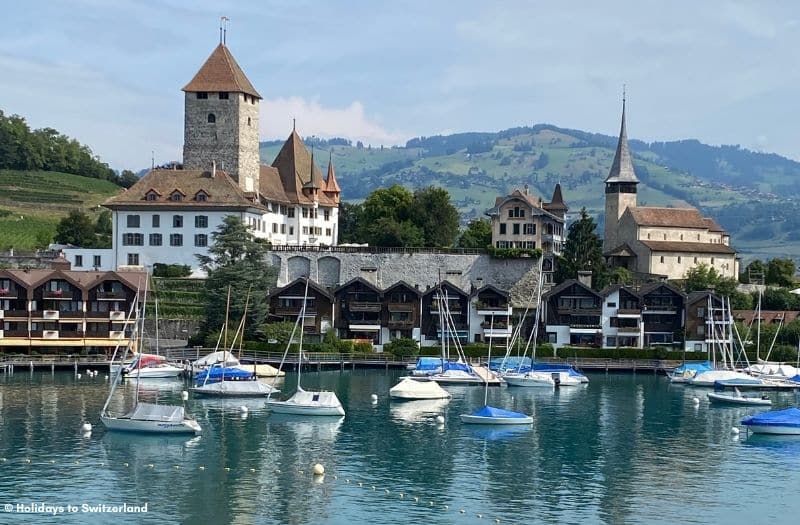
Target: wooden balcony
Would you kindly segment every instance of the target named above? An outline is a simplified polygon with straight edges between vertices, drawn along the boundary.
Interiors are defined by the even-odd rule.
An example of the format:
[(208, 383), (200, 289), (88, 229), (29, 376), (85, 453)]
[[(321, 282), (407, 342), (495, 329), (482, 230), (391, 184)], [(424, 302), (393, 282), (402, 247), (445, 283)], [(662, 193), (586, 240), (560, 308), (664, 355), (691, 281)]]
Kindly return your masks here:
[(118, 301), (126, 299), (126, 295), (124, 291), (107, 291), (97, 290), (97, 300), (104, 301)]
[(7, 320), (14, 319), (28, 319), (28, 312), (24, 310), (5, 310), (3, 313), (3, 318)]
[(414, 324), (413, 320), (390, 320), (386, 323), (389, 329), (406, 329), (413, 328)]
[(3, 288), (1, 289), (0, 290), (0, 299), (14, 300), (19, 298), (16, 289), (9, 289)]
[(387, 306), (389, 312), (410, 312), (414, 310), (415, 303), (389, 303)]
[(348, 303), (348, 310), (352, 312), (380, 312), (382, 307), (381, 302), (373, 302), (356, 301)]
[[(300, 314), (302, 307), (280, 307), (275, 309), (275, 315), (284, 316), (292, 316), (296, 317)], [(307, 307), (305, 312), (305, 316), (316, 316), (316, 309)]]
[(618, 326), (616, 331), (620, 334), (625, 333), (638, 334), (640, 331), (640, 327), (636, 326)]
[(44, 290), (43, 293), (43, 298), (53, 300), (73, 300), (73, 294), (71, 291), (57, 290)]
[(640, 308), (619, 308), (617, 311), (617, 315), (625, 315), (630, 316), (641, 315), (642, 311)]
[(588, 308), (583, 308), (557, 307), (557, 311), (558, 315), (601, 315), (601, 306), (596, 307)]

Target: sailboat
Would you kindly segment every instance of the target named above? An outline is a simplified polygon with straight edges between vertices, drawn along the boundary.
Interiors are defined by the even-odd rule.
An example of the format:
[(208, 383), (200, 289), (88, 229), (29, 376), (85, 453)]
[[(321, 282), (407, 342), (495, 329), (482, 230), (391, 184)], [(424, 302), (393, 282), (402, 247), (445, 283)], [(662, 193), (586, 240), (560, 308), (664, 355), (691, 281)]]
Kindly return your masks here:
[(302, 374), (303, 348), (303, 323), (305, 316), (307, 301), (309, 279), (307, 277), (302, 306), (296, 321), (279, 369), (281, 369), (289, 350), (299, 325), (300, 326), (298, 357), (298, 377), (297, 389), (291, 397), (282, 401), (271, 400), (269, 395), (267, 401), (267, 406), (272, 412), (282, 414), (291, 414), (313, 416), (345, 416), (345, 411), (334, 391), (307, 391), (302, 388), (301, 378)]
[[(194, 393), (207, 396), (228, 397), (253, 397), (266, 396), (279, 391), (272, 386), (258, 381), (255, 371), (249, 372), (240, 367), (226, 367), (218, 365), (212, 365), (211, 367), (199, 373), (196, 377), (198, 384), (190, 390)], [(250, 296), (248, 291), (242, 318), (233, 339), (231, 351), (238, 337), (241, 350), (241, 342), (244, 336), (244, 328)]]
[[(122, 376), (120, 367), (113, 376), (108, 397), (100, 413), (101, 422), (109, 430), (134, 432), (183, 434), (187, 433), (194, 434), (201, 432), (201, 427), (195, 420), (187, 416), (184, 406), (155, 404), (139, 402), (139, 379), (137, 378), (136, 398), (134, 406), (128, 413), (118, 416), (111, 415), (108, 411), (109, 405)], [(141, 345), (141, 329), (140, 324), (144, 322), (144, 314), (146, 298), (146, 286), (145, 289), (141, 317), (135, 321), (132, 341), (138, 338)], [(138, 291), (127, 320), (129, 321), (135, 310), (138, 297)], [(120, 361), (124, 362), (130, 346), (126, 346)], [(119, 348), (119, 344), (114, 353), (115, 358)]]
[(156, 298), (154, 302), (155, 308), (155, 354), (146, 354), (141, 352), (135, 357), (133, 362), (122, 370), (123, 375), (129, 378), (156, 379), (169, 378), (176, 378), (184, 371), (182, 365), (167, 362), (165, 357), (159, 354), (158, 299)]
[[(462, 414), (460, 417), (463, 423), (474, 424), (507, 425), (528, 425), (533, 423), (533, 417), (522, 413), (507, 410), (489, 406), (488, 403), (488, 392), (489, 382), (487, 377), (485, 387), (484, 406), (471, 414)], [(487, 363), (491, 361), (491, 348), (493, 338), (490, 338), (489, 343)], [(494, 315), (490, 317), (490, 329), (493, 329)]]

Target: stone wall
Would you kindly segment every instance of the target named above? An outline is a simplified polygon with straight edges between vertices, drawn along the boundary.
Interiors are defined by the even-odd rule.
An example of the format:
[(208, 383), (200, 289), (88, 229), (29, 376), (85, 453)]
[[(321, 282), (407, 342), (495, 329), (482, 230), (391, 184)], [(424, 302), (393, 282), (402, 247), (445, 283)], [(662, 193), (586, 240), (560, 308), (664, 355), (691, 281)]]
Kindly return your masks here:
[(278, 286), (283, 286), (298, 278), (309, 275), (313, 281), (333, 289), (359, 276), (383, 290), (400, 281), (425, 291), (437, 285), (440, 280), (446, 280), (469, 293), (488, 284), (510, 293), (512, 305), (518, 308), (535, 303), (538, 274), (538, 260), (529, 258), (509, 259), (497, 259), (485, 254), (407, 253), (344, 253), (333, 251), (314, 251), (298, 249), (293, 251), (272, 251), (266, 259), (279, 268)]

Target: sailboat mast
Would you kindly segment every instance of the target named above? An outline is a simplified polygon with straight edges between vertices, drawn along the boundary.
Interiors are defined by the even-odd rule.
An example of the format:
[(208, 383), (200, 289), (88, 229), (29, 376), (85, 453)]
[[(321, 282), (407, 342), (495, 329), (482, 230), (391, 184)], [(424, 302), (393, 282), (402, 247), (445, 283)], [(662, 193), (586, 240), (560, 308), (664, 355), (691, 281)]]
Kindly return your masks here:
[[(109, 394), (101, 411), (101, 416), (106, 414), (111, 399), (118, 385), (125, 359), (127, 356), (127, 351), (137, 336), (138, 320), (134, 325), (133, 333), (120, 360), (120, 365), (116, 372), (113, 376), (110, 389)], [(139, 290), (137, 286), (137, 291), (131, 304), (130, 309), (123, 328), (123, 336), (125, 329), (133, 315), (137, 310), (136, 306), (139, 298)], [(121, 343), (118, 343), (112, 356), (111, 363), (113, 364)]]
[(301, 391), (301, 376), (302, 366), (303, 348), (304, 322), (308, 292), (309, 282), (310, 278), (307, 276), (303, 299), (303, 303), (301, 307), (299, 322), (300, 334), (299, 338), (298, 361), (298, 378), (297, 389)]
[[(490, 337), (489, 339), (486, 375), (485, 378), (485, 385), (484, 406), (488, 406), (488, 398), (489, 376), (491, 372), (490, 366), (491, 362), (491, 354), (492, 342), (495, 337)], [(492, 312), (490, 319), (490, 333), (493, 333), (494, 319), (494, 313)]]
[(141, 371), (142, 358), (144, 347), (144, 326), (146, 315), (146, 305), (149, 280), (149, 274), (146, 278), (143, 298), (142, 312), (140, 322), (141, 329), (139, 333), (139, 337), (140, 341), (139, 346), (139, 356), (137, 360), (137, 366), (138, 370), (136, 384), (136, 393), (134, 407), (138, 406), (139, 402)]
[(160, 355), (159, 348), (159, 326), (158, 303), (158, 296), (154, 292), (153, 297), (154, 295), (155, 319), (155, 342), (156, 352), (155, 350), (156, 355)]
[(761, 289), (759, 289), (758, 301), (757, 306), (757, 324), (756, 347), (756, 363), (760, 363), (760, 343), (761, 321), (761, 302), (762, 300)]
[(229, 284), (227, 292), (226, 308), (223, 329), (223, 366), (227, 361), (227, 357), (224, 352), (226, 351), (227, 347), (227, 332), (229, 315), (231, 287)]

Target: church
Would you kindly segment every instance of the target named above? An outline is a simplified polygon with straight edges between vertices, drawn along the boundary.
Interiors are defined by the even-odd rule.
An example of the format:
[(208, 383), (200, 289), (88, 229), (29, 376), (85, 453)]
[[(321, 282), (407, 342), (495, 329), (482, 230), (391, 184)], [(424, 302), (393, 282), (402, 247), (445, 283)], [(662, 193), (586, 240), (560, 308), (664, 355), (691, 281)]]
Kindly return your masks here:
[(706, 264), (725, 277), (738, 277), (739, 269), (736, 251), (731, 247), (729, 234), (713, 219), (705, 217), (695, 208), (647, 207), (637, 205), (637, 189), (639, 181), (634, 169), (626, 132), (625, 101), (623, 97), (621, 129), (613, 162), (608, 176), (605, 181), (605, 225), (603, 247), (604, 254), (611, 267), (624, 267), (634, 272), (670, 279), (683, 279), (689, 269), (699, 264)]
[(338, 239), (338, 210), (341, 193), (330, 157), (325, 178), (294, 128), (271, 165), (262, 165), (259, 154), (259, 121), (261, 96), (245, 75), (225, 43), (221, 41), (195, 75), (183, 88), (185, 103), (183, 165), (169, 169), (153, 169), (127, 190), (107, 200), (103, 205), (112, 211), (113, 245), (111, 250), (67, 249), (65, 255), (75, 268), (78, 261), (93, 261), (99, 269), (117, 270), (121, 267), (151, 267), (155, 263), (187, 265), (197, 270), (197, 254), (207, 254), (212, 234), (229, 214), (240, 217), (256, 237), (275, 245), (334, 246)]

